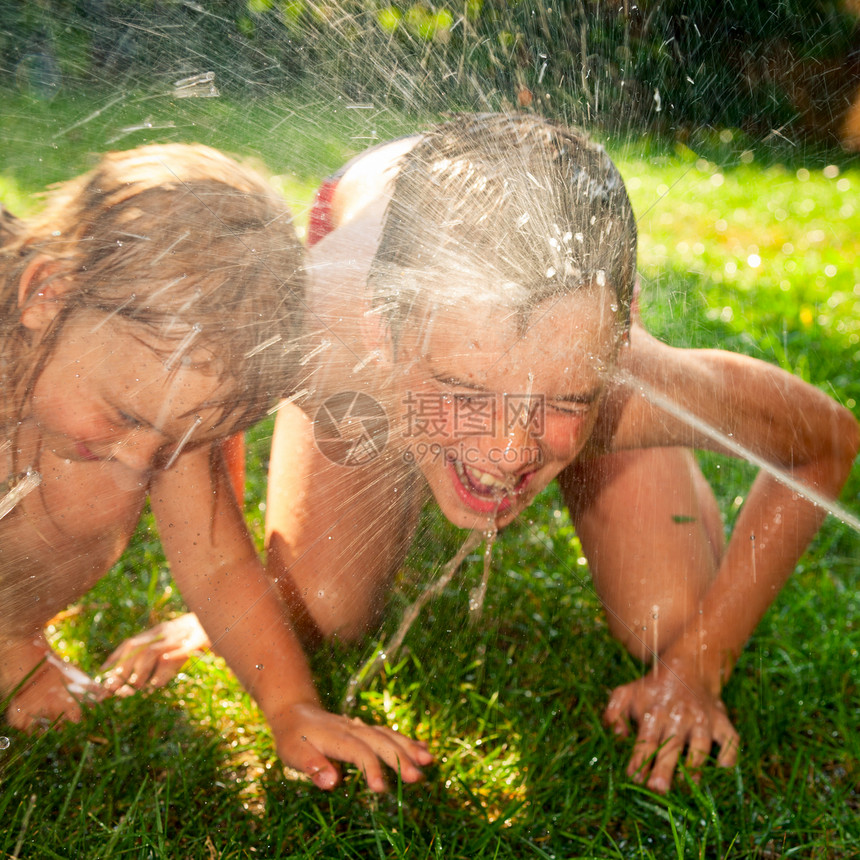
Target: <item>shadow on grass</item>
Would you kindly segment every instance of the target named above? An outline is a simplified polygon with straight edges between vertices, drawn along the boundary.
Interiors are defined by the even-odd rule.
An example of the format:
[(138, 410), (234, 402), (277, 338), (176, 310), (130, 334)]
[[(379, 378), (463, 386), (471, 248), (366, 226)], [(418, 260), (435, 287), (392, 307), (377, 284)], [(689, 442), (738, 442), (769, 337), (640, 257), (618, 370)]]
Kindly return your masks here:
[(223, 844), (248, 832), (253, 819), (244, 808), (239, 785), (225, 780), (223, 752), (218, 739), (194, 727), (181, 710), (159, 695), (109, 701), (86, 711), (81, 724), (60, 726), (32, 735), (9, 731), (10, 747), (0, 755), (0, 777), (3, 787), (0, 814), (4, 822), (0, 846), (5, 856), (38, 857), (76, 857), (149, 856), (153, 857), (208, 856), (203, 847), (208, 840)]

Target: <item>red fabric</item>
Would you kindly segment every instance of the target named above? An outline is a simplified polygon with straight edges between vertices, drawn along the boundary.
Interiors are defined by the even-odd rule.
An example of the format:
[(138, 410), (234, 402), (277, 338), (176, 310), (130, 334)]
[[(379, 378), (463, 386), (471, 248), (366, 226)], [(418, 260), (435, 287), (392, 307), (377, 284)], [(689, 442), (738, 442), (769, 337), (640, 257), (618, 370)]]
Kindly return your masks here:
[(308, 248), (317, 243), (333, 230), (332, 217), (331, 211), (334, 194), (339, 181), (339, 175), (324, 180), (317, 191), (310, 211), (307, 241)]

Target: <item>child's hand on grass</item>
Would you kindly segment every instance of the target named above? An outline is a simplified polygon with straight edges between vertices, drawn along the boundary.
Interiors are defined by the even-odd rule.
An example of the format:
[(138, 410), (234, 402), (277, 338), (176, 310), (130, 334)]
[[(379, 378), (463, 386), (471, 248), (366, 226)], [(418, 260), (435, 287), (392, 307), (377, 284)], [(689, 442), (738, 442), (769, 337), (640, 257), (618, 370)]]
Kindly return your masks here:
[(209, 640), (194, 613), (188, 613), (157, 625), (123, 642), (108, 658), (102, 666), (101, 682), (104, 688), (112, 694), (121, 697), (131, 695), (143, 687), (156, 688), (166, 685), (177, 673), (192, 654), (209, 647)]
[(6, 715), (8, 723), (19, 730), (30, 731), (60, 721), (81, 722), (81, 705), (103, 700), (108, 694), (101, 685), (73, 664), (66, 663), (47, 649), (32, 649), (35, 670), (26, 678), (9, 705)]
[(695, 778), (709, 756), (713, 743), (720, 747), (716, 762), (721, 767), (732, 767), (736, 764), (739, 746), (739, 735), (728, 718), (723, 702), (690, 673), (684, 672), (681, 666), (662, 663), (644, 677), (614, 690), (604, 714), (604, 722), (620, 736), (628, 736), (632, 723), (637, 727), (636, 747), (626, 772), (638, 783), (645, 783), (649, 789), (662, 794), (668, 791), (681, 754), (687, 749), (686, 766)]
[(333, 789), (340, 781), (340, 770), (331, 760), (347, 762), (356, 766), (365, 776), (369, 788), (376, 793), (388, 790), (381, 765), (382, 761), (401, 776), (403, 783), (419, 782), (423, 777), (420, 767), (431, 764), (434, 759), (423, 743), (415, 741), (389, 728), (369, 725), (360, 720), (330, 713), (313, 703), (297, 703), (288, 708), (278, 717), (269, 719), (275, 738), (278, 755), (283, 763), (308, 775), (316, 786), (325, 790)]

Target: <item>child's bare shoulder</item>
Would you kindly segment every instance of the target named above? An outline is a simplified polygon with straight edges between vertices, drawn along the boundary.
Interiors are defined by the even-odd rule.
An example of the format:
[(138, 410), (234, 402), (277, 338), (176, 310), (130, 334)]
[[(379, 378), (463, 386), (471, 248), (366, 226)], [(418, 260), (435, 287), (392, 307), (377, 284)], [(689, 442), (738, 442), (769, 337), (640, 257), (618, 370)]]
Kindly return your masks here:
[(381, 221), (372, 213), (367, 213), (337, 229), (311, 248), (308, 253), (308, 303), (313, 314), (319, 315), (330, 324), (334, 321), (359, 317), (366, 309), (366, 294), (367, 276), (377, 244)]

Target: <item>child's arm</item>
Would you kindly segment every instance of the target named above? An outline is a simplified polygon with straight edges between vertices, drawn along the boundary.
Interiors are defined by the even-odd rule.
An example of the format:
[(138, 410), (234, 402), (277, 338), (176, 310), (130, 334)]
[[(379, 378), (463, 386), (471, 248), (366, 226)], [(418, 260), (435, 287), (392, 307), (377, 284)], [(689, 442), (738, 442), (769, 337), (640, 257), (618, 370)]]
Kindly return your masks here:
[[(688, 766), (699, 767), (715, 742), (722, 747), (718, 763), (732, 765), (737, 755), (737, 736), (719, 696), (747, 639), (793, 570), (796, 562), (823, 521), (826, 511), (762, 470), (751, 488), (711, 587), (683, 630), (661, 653), (660, 664), (644, 678), (614, 691), (604, 717), (620, 734), (626, 734), (628, 719), (638, 723), (637, 747), (629, 767), (657, 791), (667, 790), (680, 755), (686, 746)], [(621, 365), (649, 388), (682, 407), (826, 499), (835, 499), (846, 479), (860, 444), (857, 422), (850, 413), (814, 387), (769, 364), (732, 353), (710, 350), (678, 350), (664, 345), (637, 327)], [(631, 381), (632, 394), (625, 408), (614, 439), (616, 447), (685, 446), (734, 453), (701, 431), (652, 404)], [(631, 576), (630, 588), (636, 588), (638, 580)]]
[(406, 783), (421, 779), (420, 765), (433, 760), (424, 747), (396, 732), (328, 713), (321, 708), (306, 659), (288, 622), (283, 607), (265, 573), (229, 487), (228, 480), (220, 455), (210, 468), (209, 449), (203, 448), (184, 453), (170, 470), (158, 473), (151, 483), (151, 504), (173, 575), (190, 609), (196, 613), (214, 646), (261, 707), (274, 734), (278, 754), (284, 762), (305, 773), (321, 788), (332, 788), (340, 778), (329, 758), (351, 762), (365, 773), (369, 787), (377, 792), (386, 788), (378, 758), (399, 772)]

